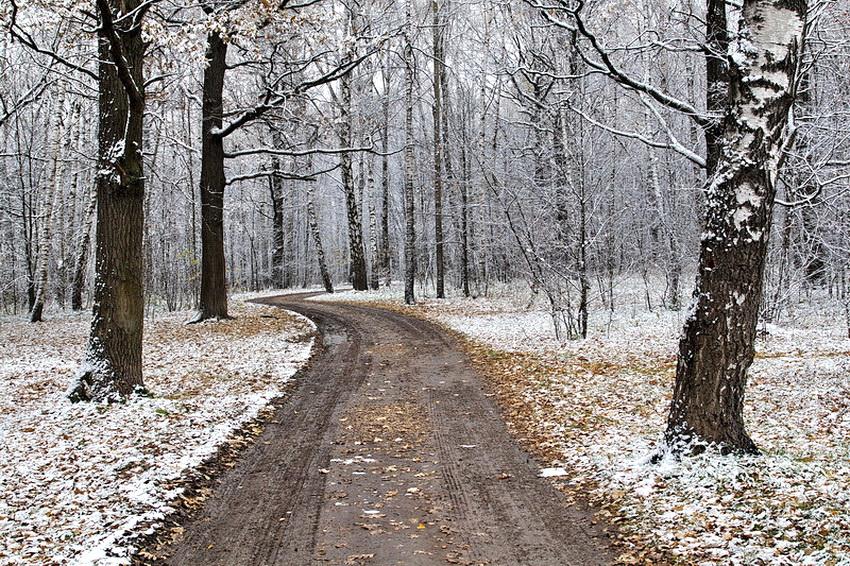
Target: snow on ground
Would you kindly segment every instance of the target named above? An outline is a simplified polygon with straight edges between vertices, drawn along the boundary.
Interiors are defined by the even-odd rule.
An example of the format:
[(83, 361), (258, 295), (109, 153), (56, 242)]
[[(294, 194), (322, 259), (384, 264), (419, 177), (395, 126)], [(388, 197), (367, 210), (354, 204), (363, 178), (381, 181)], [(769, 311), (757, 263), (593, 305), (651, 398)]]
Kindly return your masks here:
[(0, 323), (0, 530), (0, 564), (120, 564), (134, 548), (132, 538), (137, 525), (149, 525), (170, 512), (169, 503), (180, 494), (173, 481), (215, 453), (236, 429), (252, 420), (270, 400), (281, 395), (285, 383), (307, 360), (312, 346), (314, 327), (306, 318), (274, 308), (231, 303), (232, 320), (184, 326), (191, 313), (171, 313), (146, 322), (144, 376), (153, 397), (135, 397), (122, 404), (70, 403), (63, 394), (80, 360), (86, 340), (90, 316), (50, 312), (45, 323), (33, 324), (5, 317)]
[(324, 292), (324, 287), (317, 285), (313, 286), (283, 289), (265, 289), (257, 291), (245, 291), (230, 295), (233, 300), (244, 301), (249, 301), (255, 299), (284, 295), (288, 295), (308, 293)]
[[(749, 431), (764, 453), (761, 457), (722, 456), (712, 452), (677, 462), (668, 457), (659, 464), (650, 464), (663, 431), (673, 384), (677, 341), (685, 313), (646, 308), (640, 286), (624, 285), (617, 296), (619, 306), (613, 314), (595, 306), (587, 341), (556, 342), (550, 318), (538, 301), (529, 301), (528, 291), (503, 289), (490, 298), (468, 299), (452, 296), (442, 302), (425, 297), (414, 310), (471, 338), (484, 353), (472, 355), (492, 374), (513, 430), (536, 445), (538, 453), (551, 460), (541, 474), (552, 476), (568, 490), (581, 491), (602, 506), (602, 515), (620, 526), (627, 544), (621, 559), (628, 564), (657, 560), (659, 550), (665, 557), (701, 564), (850, 564), (850, 346), (841, 306), (824, 301), (799, 304), (781, 326), (768, 325), (757, 345), (757, 358), (751, 370), (745, 411)], [(374, 293), (341, 293), (317, 300), (402, 302), (400, 286)], [(563, 467), (571, 472), (560, 478), (548, 472)]]

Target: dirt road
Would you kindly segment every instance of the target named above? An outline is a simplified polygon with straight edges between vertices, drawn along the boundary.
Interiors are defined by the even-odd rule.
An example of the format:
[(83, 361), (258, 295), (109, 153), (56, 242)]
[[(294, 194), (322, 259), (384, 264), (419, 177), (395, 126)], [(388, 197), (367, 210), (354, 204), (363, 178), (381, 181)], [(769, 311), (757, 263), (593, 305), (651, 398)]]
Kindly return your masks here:
[(464, 356), (440, 330), (428, 323), (376, 308), (309, 302), (296, 295), (263, 300), (304, 314), (316, 322), (323, 337), (322, 350), (258, 440), (218, 482), (215, 491), (198, 516), (185, 525), (184, 536), (169, 550), (167, 564), (248, 566), (320, 564), (429, 565), (437, 564), (576, 565), (610, 564), (613, 559), (608, 539), (591, 525), (589, 513), (565, 506), (562, 495), (537, 476), (538, 466), (511, 440), (495, 404)]

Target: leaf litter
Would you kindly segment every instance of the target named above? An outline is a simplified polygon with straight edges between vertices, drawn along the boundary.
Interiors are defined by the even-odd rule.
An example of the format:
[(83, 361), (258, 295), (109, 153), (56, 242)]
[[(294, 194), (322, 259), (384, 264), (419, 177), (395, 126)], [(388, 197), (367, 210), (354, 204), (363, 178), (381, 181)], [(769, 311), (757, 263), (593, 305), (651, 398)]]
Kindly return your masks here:
[(88, 316), (61, 312), (50, 313), (46, 323), (33, 324), (5, 317), (0, 324), (0, 487), (0, 564), (126, 564), (137, 549), (136, 538), (151, 534), (178, 505), (198, 505), (197, 496), (187, 496), (178, 479), (215, 453), (224, 443), (244, 443), (250, 441), (234, 432), (250, 423), (272, 400), (282, 395), (287, 380), (305, 363), (311, 352), (315, 326), (306, 318), (274, 308), (237, 303), (232, 305), (234, 320), (184, 325), (190, 313), (171, 313), (146, 321), (144, 360), (145, 383), (153, 396), (136, 396), (121, 404), (72, 403), (63, 395), (83, 353), (89, 325)]

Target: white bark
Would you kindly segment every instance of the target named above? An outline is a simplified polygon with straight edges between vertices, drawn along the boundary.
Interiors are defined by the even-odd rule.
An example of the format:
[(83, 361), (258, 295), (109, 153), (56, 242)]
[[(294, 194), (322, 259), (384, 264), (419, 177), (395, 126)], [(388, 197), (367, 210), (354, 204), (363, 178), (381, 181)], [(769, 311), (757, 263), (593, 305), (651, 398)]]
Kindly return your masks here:
[(405, 241), (404, 249), (405, 263), (405, 302), (410, 305), (415, 303), (414, 285), (415, 271), (415, 247), (414, 186), (414, 170), (415, 166), (414, 155), (413, 124), (413, 66), (415, 62), (412, 41), (412, 13), (411, 0), (406, 0), (405, 4), (406, 14), (405, 49), (406, 61), (404, 78), (405, 100), (405, 135), (404, 158), (404, 195)]
[(64, 161), (61, 151), (62, 142), (65, 136), (64, 104), (65, 100), (65, 91), (62, 87), (57, 100), (51, 129), (48, 133), (51, 139), (50, 150), (52, 157), (51, 172), (46, 181), (44, 204), (42, 209), (41, 232), (39, 239), (39, 245), (38, 262), (36, 274), (36, 293), (34, 305), (30, 313), (30, 322), (41, 322), (47, 289), (52, 225), (55, 212), (57, 196), (61, 191), (61, 184), (64, 173)]

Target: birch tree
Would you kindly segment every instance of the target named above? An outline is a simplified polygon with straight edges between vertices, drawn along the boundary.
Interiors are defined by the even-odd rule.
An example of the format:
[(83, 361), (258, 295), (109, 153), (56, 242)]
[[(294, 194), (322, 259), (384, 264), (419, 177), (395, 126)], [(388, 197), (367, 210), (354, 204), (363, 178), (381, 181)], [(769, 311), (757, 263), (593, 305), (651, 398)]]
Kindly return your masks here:
[(405, 304), (415, 304), (415, 292), (414, 287), (416, 270), (415, 259), (416, 250), (415, 243), (414, 176), (415, 172), (413, 128), (413, 85), (414, 81), (413, 72), (415, 63), (413, 43), (412, 0), (405, 0), (405, 20), (404, 45), (405, 61), (404, 86), (405, 137), (404, 152), (404, 216), (405, 220), (404, 243), (404, 258)]
[[(743, 452), (757, 451), (744, 426), (743, 405), (748, 369), (753, 360), (755, 336), (764, 280), (764, 271), (781, 154), (793, 136), (793, 104), (797, 83), (797, 73), (806, 33), (807, 3), (787, 3), (774, 0), (744, 0), (736, 32), (728, 50), (729, 95), (722, 121), (723, 129), (716, 169), (712, 171), (706, 189), (705, 231), (701, 243), (694, 302), (680, 342), (674, 392), (666, 436), (673, 448), (683, 442), (710, 442)], [(716, 24), (717, 14), (709, 13), (709, 25)]]
[(743, 404), (747, 371), (753, 360), (755, 335), (764, 279), (764, 269), (779, 167), (787, 143), (793, 136), (793, 102), (796, 92), (797, 72), (805, 36), (807, 9), (806, 2), (788, 4), (772, 0), (745, 0), (739, 13), (719, 0), (707, 0), (705, 24), (706, 112), (625, 71), (587, 24), (583, 3), (572, 5), (561, 1), (563, 19), (547, 10), (539, 12), (550, 24), (578, 33), (589, 45), (589, 51), (581, 53), (586, 64), (643, 98), (648, 103), (686, 114), (705, 131), (706, 153), (704, 158), (682, 145), (668, 128), (669, 140), (662, 144), (636, 134), (614, 133), (636, 137), (647, 144), (673, 149), (707, 170), (704, 224), (692, 310), (680, 339), (675, 390), (666, 432), (667, 444), (678, 453), (691, 442), (699, 452), (707, 442), (744, 452), (757, 451), (743, 424)]
[[(340, 165), (343, 189), (345, 194), (348, 223), (349, 255), (350, 256), (352, 285), (355, 290), (368, 290), (368, 281), (364, 249), (362, 237), (363, 233), (361, 208), (363, 204), (358, 201), (355, 185), (352, 164), (352, 154), (344, 151), (340, 156)], [(340, 112), (338, 134), (341, 147), (353, 147), (353, 141), (352, 88), (352, 75), (348, 73), (340, 79), (338, 104)], [(358, 15), (349, 7), (347, 11), (348, 25), (348, 32), (353, 39), (357, 32), (355, 19)], [(343, 57), (346, 62), (353, 60), (355, 56), (352, 42)]]
[(58, 195), (62, 190), (61, 185), (64, 173), (64, 161), (60, 153), (66, 120), (63, 115), (65, 111), (65, 91), (63, 85), (55, 103), (53, 122), (48, 133), (52, 140), (51, 145), (52, 163), (51, 172), (47, 179), (44, 202), (42, 209), (41, 232), (39, 239), (39, 252), (35, 285), (36, 289), (35, 299), (30, 312), (30, 322), (41, 322), (47, 290), (49, 265), (51, 252), (51, 235), (57, 203)]
[(435, 260), (436, 280), (436, 298), (445, 298), (445, 271), (443, 221), (443, 192), (444, 154), (443, 107), (444, 102), (443, 83), (445, 78), (444, 65), (444, 50), (443, 43), (445, 32), (445, 25), (442, 19), (440, 0), (431, 0), (432, 17), (433, 65), (433, 102), (432, 106), (433, 128), (433, 143), (434, 179), (433, 183), (434, 203)]

